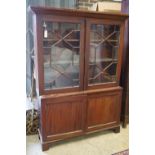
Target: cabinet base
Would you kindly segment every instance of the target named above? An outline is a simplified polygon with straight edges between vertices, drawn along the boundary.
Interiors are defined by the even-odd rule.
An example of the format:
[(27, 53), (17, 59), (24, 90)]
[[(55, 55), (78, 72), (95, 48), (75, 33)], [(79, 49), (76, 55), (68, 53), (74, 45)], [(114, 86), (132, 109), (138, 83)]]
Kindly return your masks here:
[(42, 151), (45, 151), (49, 149), (49, 144), (47, 143), (43, 144), (41, 144), (42, 146)]
[(125, 128), (127, 127), (127, 124), (129, 124), (129, 116), (121, 116), (122, 123), (122, 127)]
[(127, 118), (126, 118), (123, 123), (122, 126), (124, 128), (126, 128), (129, 123), (129, 119)]
[(114, 88), (110, 88), (99, 90), (94, 90), (79, 92), (72, 94), (57, 94), (57, 96), (44, 96), (40, 98), (40, 131), (39, 133), (42, 146), (42, 150), (44, 151), (49, 149), (50, 145), (60, 141), (89, 134), (106, 130), (112, 130), (116, 133), (120, 133), (120, 119), (121, 101), (122, 87), (116, 87)]
[(120, 127), (121, 126), (117, 127), (114, 129), (113, 128), (114, 133), (120, 133)]
[[(65, 139), (67, 138), (61, 139), (60, 139), (52, 141), (48, 141), (44, 142), (42, 141), (42, 137), (40, 131), (39, 132), (39, 140), (41, 141), (42, 151), (46, 151), (51, 147), (53, 146), (51, 145), (60, 141), (65, 140), (73, 139), (75, 136), (74, 136), (70, 138), (69, 138)], [(80, 136), (77, 137), (81, 137), (85, 135), (89, 135), (93, 133), (101, 132), (102, 131), (113, 130), (115, 134), (116, 133), (119, 133), (120, 131), (120, 126), (116, 126), (118, 127), (108, 128), (110, 129), (104, 129), (92, 132), (87, 132)]]

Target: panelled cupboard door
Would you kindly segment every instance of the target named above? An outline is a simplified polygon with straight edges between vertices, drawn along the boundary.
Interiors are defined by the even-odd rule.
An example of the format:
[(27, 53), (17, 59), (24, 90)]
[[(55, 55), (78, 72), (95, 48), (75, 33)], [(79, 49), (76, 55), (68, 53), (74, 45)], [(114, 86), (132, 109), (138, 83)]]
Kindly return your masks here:
[(120, 117), (121, 99), (121, 93), (119, 90), (118, 92), (102, 93), (98, 93), (90, 95), (88, 95), (87, 116), (87, 132), (100, 129), (107, 128), (111, 126), (115, 126), (119, 125), (120, 121)]
[(76, 95), (78, 96), (73, 96), (63, 97), (53, 98), (42, 100), (42, 110), (43, 118), (41, 118), (42, 129), (41, 130), (44, 134), (44, 140), (48, 140), (52, 141), (58, 139), (67, 138), (71, 137), (75, 135), (75, 136), (83, 134), (84, 130), (85, 120), (86, 102), (86, 98), (87, 99), (85, 95)]
[(123, 39), (124, 24), (120, 21), (110, 20), (106, 20), (88, 19), (86, 22), (86, 45), (85, 50), (86, 54), (85, 59), (85, 89), (102, 88), (104, 87), (115, 86), (119, 85), (119, 79), (120, 77), (122, 53)]
[(38, 47), (38, 60), (40, 65), (38, 65), (39, 79), (39, 86), (40, 94), (44, 94), (74, 91), (78, 91), (83, 89), (83, 79), (84, 57), (84, 20), (81, 18), (75, 18), (64, 16), (65, 17), (59, 16), (45, 15), (40, 15), (37, 19), (37, 35), (38, 41), (37, 39)]

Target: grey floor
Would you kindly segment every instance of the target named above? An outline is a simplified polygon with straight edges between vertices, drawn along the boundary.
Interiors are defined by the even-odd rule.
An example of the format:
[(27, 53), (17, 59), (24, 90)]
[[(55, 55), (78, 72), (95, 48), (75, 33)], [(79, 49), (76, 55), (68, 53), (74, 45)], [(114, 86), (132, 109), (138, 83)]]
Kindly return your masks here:
[(126, 129), (122, 128), (121, 129), (120, 133), (113, 133), (113, 131), (106, 131), (98, 133), (97, 133), (87, 136), (82, 137), (74, 138), (71, 140), (60, 142), (52, 147), (47, 151), (42, 152), (41, 150), (41, 146), (37, 135), (31, 136), (27, 136), (27, 144), (26, 148), (27, 152), (27, 155), (110, 155), (117, 152), (125, 150), (129, 148), (129, 129), (128, 125)]

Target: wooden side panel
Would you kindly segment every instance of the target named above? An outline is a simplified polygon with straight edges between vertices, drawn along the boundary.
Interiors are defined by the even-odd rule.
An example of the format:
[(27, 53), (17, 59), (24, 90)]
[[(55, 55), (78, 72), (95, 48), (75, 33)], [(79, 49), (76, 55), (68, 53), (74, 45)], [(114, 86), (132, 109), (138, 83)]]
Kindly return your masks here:
[(83, 133), (85, 116), (86, 101), (86, 97), (83, 95), (81, 96), (62, 97), (56, 98), (52, 98), (44, 101), (45, 107), (45, 121), (43, 126), (45, 127), (46, 139), (47, 140), (54, 140), (66, 138), (71, 137), (73, 137), (73, 135), (79, 135)]
[[(128, 18), (125, 22), (125, 28), (124, 37), (124, 41), (123, 58), (122, 68), (121, 77), (121, 81), (120, 85), (123, 87), (122, 104), (121, 119), (123, 122), (123, 127), (126, 127), (127, 123), (129, 123), (129, 20)], [(122, 13), (126, 13), (129, 14), (129, 0), (124, 0), (122, 3)]]
[(119, 125), (120, 119), (120, 112), (121, 104), (120, 106), (121, 98), (121, 93), (120, 91), (118, 92), (101, 93), (90, 95), (88, 97), (88, 103), (87, 120), (87, 129), (88, 131), (100, 129), (106, 127), (111, 127), (115, 125)]

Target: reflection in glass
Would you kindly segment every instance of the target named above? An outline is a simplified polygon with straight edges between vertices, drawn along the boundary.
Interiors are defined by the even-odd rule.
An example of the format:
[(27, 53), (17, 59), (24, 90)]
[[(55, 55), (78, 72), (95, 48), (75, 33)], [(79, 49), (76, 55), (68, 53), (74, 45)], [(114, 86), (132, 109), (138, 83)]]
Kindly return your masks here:
[(69, 87), (78, 87), (79, 85), (79, 62), (80, 42), (80, 24), (65, 23), (57, 22), (44, 22), (43, 25), (43, 34), (44, 38), (43, 39), (44, 59), (44, 86), (46, 90), (49, 89), (55, 89)]
[(117, 81), (116, 80), (116, 73), (118, 54), (119, 43), (120, 27), (117, 25), (101, 25), (93, 24), (91, 25), (90, 40), (90, 45), (89, 64), (89, 85), (100, 83), (104, 83)]

